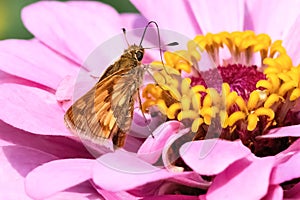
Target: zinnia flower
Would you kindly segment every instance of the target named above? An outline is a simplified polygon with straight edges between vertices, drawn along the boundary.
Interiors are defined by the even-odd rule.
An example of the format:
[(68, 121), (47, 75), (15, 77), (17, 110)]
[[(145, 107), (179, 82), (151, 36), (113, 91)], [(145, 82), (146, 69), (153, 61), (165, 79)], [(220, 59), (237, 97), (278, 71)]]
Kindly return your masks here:
[[(0, 42), (1, 96), (0, 128), (1, 160), (0, 199), (95, 199), (99, 198), (112, 199), (156, 198), (167, 199), (294, 199), (300, 198), (299, 187), (299, 101), (300, 57), (297, 50), (299, 26), (299, 1), (225, 1), (172, 1), (147, 1), (132, 1), (142, 14), (118, 14), (111, 7), (95, 2), (40, 2), (27, 7), (21, 12), (24, 25), (36, 36), (31, 40), (6, 40)], [(164, 66), (159, 60), (151, 64), (164, 69), (154, 72), (155, 84), (145, 84), (143, 91), (144, 111), (157, 107), (160, 113), (167, 117), (167, 121), (156, 128), (146, 140), (129, 135), (124, 148), (93, 158), (80, 141), (64, 127), (63, 116), (73, 96), (71, 89), (80, 70), (90, 71), (89, 64), (83, 62), (96, 47), (120, 31), (121, 26), (129, 29), (146, 26), (148, 20), (155, 20), (162, 29), (169, 29), (193, 38), (182, 51), (164, 53)], [(148, 129), (133, 127), (133, 132), (142, 132)], [(135, 119), (140, 116), (136, 110)], [(103, 71), (105, 66), (98, 70)]]

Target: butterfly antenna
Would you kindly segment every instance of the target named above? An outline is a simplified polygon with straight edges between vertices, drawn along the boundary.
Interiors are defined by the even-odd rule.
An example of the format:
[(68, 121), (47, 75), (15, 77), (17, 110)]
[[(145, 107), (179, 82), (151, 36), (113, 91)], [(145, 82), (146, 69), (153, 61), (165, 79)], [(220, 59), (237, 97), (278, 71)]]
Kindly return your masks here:
[(129, 48), (130, 45), (127, 39), (126, 33), (126, 29), (124, 28), (122, 28), (122, 29), (124, 36), (126, 42)]
[[(146, 26), (143, 33), (139, 46), (141, 47), (141, 45), (145, 36), (147, 30), (150, 25), (153, 24), (156, 26), (158, 37), (158, 41), (160, 56), (161, 61), (164, 69), (168, 75), (170, 75), (166, 69), (165, 65), (164, 64), (162, 53), (161, 41), (159, 28), (157, 23), (154, 21), (150, 21)], [(171, 46), (178, 45), (178, 43), (176, 42), (174, 42), (169, 44), (166, 46)]]

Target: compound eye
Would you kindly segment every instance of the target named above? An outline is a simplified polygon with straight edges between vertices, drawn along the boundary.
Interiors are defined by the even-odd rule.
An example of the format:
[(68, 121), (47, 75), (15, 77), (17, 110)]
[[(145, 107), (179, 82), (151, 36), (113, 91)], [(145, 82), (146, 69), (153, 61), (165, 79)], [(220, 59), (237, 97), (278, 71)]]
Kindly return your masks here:
[(137, 51), (136, 53), (136, 57), (138, 61), (141, 61), (143, 58), (144, 53), (141, 51)]

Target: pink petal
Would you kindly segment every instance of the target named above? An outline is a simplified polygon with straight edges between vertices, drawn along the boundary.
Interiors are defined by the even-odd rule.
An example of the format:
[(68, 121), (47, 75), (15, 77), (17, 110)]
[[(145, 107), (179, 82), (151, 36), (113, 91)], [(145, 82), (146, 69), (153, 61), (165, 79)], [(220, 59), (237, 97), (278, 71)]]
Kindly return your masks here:
[(218, 0), (210, 1), (212, 0), (204, 0), (202, 1), (189, 1), (191, 8), (196, 19), (201, 27), (202, 33), (206, 34), (210, 32), (212, 33), (216, 33), (224, 31), (230, 31), (228, 32), (237, 31), (243, 31), (244, 13), (244, 2), (239, 0), (232, 0), (228, 1)]
[(97, 189), (98, 193), (102, 195), (103, 198), (104, 196), (104, 199), (111, 200), (121, 200), (125, 199), (129, 200), (133, 199), (131, 200), (135, 200), (138, 198), (128, 193), (123, 191), (117, 192), (112, 192), (100, 189)]
[(118, 150), (113, 153), (108, 153), (104, 155), (97, 159), (97, 163), (94, 167), (93, 180), (97, 186), (106, 190), (114, 192), (118, 191), (129, 190), (147, 183), (169, 178), (176, 176), (177, 174), (168, 172), (167, 170), (161, 169), (151, 165), (148, 163), (138, 158), (134, 154)]
[(97, 199), (97, 196), (89, 194), (85, 194), (73, 192), (62, 192), (58, 193), (48, 198), (45, 199), (48, 200), (65, 200), (69, 199), (84, 200), (90, 200), (91, 198), (96, 199)]
[(253, 29), (257, 33), (265, 33), (271, 36), (272, 40), (281, 39), (285, 33), (285, 31), (288, 31), (295, 21), (299, 13), (300, 2), (296, 0), (292, 0), (287, 3), (283, 1), (279, 0), (267, 1), (255, 0), (253, 1), (245, 1), (247, 5), (247, 9), (249, 13), (248, 19), (249, 17), (251, 20), (251, 25), (249, 22), (245, 29), (245, 30), (249, 29)]
[(86, 181), (69, 189), (61, 192), (59, 192), (46, 199), (47, 200), (67, 200), (69, 199), (84, 200), (99, 199), (100, 197), (99, 193), (98, 193), (89, 181)]
[(131, 13), (122, 13), (124, 14), (120, 14), (123, 26), (124, 27), (128, 29), (128, 28), (132, 29), (145, 27), (145, 26), (148, 22), (145, 17), (139, 14)]
[(143, 143), (143, 140), (139, 138), (137, 138), (128, 134), (126, 138), (126, 140), (125, 144), (123, 148), (124, 148), (124, 150), (131, 152), (137, 152), (140, 147)]
[(56, 95), (57, 101), (68, 101), (72, 100), (74, 89), (75, 81), (76, 81), (74, 76), (68, 76), (64, 77), (59, 84), (59, 85), (56, 91)]
[(184, 200), (198, 200), (200, 199), (196, 196), (182, 195), (178, 194), (180, 195), (163, 195), (151, 197), (146, 197), (142, 199), (145, 200), (179, 200), (177, 199)]
[(66, 159), (64, 160), (58, 160), (46, 163), (36, 168), (27, 175), (25, 183), (25, 187), (27, 192), (32, 198), (39, 199), (43, 199), (51, 196), (59, 192), (77, 185), (91, 178), (91, 172), (92, 166), (96, 160), (88, 159)]
[(177, 133), (181, 125), (181, 123), (177, 121), (171, 121), (164, 123), (157, 128), (153, 133), (154, 138), (150, 137), (148, 137), (138, 150), (138, 157), (148, 162), (149, 163), (155, 163), (161, 155), (161, 154), (166, 143), (170, 136)]
[(300, 199), (300, 183), (298, 183), (290, 189), (285, 191), (284, 195), (285, 199)]
[(255, 158), (251, 161), (245, 158), (238, 161), (229, 166), (227, 169), (220, 174), (216, 176), (212, 184), (207, 193), (207, 200), (214, 199), (223, 199), (221, 200), (230, 199), (240, 199), (247, 200), (260, 199), (266, 195), (268, 188), (269, 184), (269, 180), (273, 165), (274, 161), (274, 157), (266, 157), (262, 159), (260, 158)]
[(188, 3), (184, 1), (180, 0), (173, 0), (171, 5), (169, 1), (153, 0), (146, 0), (142, 1), (136, 0), (130, 0), (134, 5), (142, 14), (144, 16), (150, 21), (156, 21), (161, 29), (168, 29), (185, 35), (191, 38), (193, 38), (196, 34), (201, 32), (197, 23), (191, 13), (192, 13), (191, 9)]
[(27, 80), (23, 78), (22, 78), (12, 75), (0, 70), (0, 84), (5, 83), (14, 83), (24, 85), (35, 87), (41, 88), (42, 89), (51, 91), (52, 90), (47, 87), (37, 83)]
[(272, 179), (271, 180), (272, 184), (278, 184), (291, 180), (295, 178), (299, 178), (300, 176), (300, 170), (299, 172), (300, 164), (300, 152), (299, 152), (297, 153), (296, 153), (292, 156), (285, 162), (282, 163), (275, 167), (272, 175)]
[(64, 124), (63, 117), (64, 113), (58, 105), (56, 99), (54, 95), (50, 93), (40, 89), (16, 84), (0, 84), (0, 91), (1, 95), (0, 98), (0, 106), (2, 109), (0, 113), (0, 119), (9, 124), (13, 126), (33, 133), (47, 135), (56, 135), (71, 136), (70, 132), (66, 128)]
[(86, 1), (66, 3), (51, 1), (43, 1), (31, 5), (24, 8), (22, 12), (22, 18), (25, 25), (38, 39), (64, 55), (80, 64), (84, 61), (95, 48), (107, 39), (113, 35), (120, 32), (121, 24), (118, 13), (111, 7), (101, 3), (92, 1)]
[(179, 184), (190, 187), (204, 189), (208, 189), (209, 185), (210, 187), (211, 182), (205, 181), (198, 173), (194, 172), (193, 172), (189, 174), (187, 174), (183, 173), (182, 175), (171, 178), (169, 180), (178, 184)]
[(61, 56), (57, 54), (39, 42), (34, 40), (27, 41), (25, 40), (5, 40), (0, 42), (0, 70), (4, 71), (8, 73), (31, 81), (37, 83), (47, 86), (53, 89), (56, 89), (59, 83), (64, 76), (69, 75), (75, 75), (79, 68), (73, 63), (67, 60)]
[(288, 32), (284, 39), (283, 40), (283, 44), (287, 51), (287, 53), (292, 59), (295, 66), (299, 64), (300, 62), (300, 55), (297, 47), (300, 45), (300, 38), (298, 37), (300, 33), (300, 16), (298, 16), (296, 21)]
[(28, 173), (30, 171), (39, 165), (52, 160), (56, 159), (56, 157), (27, 147), (16, 146), (10, 145), (12, 146), (6, 146), (0, 147), (0, 191), (0, 199), (30, 199), (25, 192), (24, 185), (24, 178)]
[(262, 200), (282, 200), (283, 198), (283, 190), (281, 186), (277, 185), (273, 185), (269, 186), (269, 187), (267, 195), (262, 198)]
[[(188, 141), (191, 141), (194, 136), (194, 134), (190, 132), (190, 129), (188, 128), (180, 130), (177, 134), (175, 134), (171, 135), (168, 139), (166, 143), (162, 152), (162, 160), (165, 168), (169, 170), (170, 171), (178, 172), (182, 172), (184, 170), (183, 167), (179, 167), (174, 165), (174, 163), (179, 157), (179, 150), (182, 145)], [(176, 142), (176, 150), (175, 148), (171, 149), (172, 145)], [(169, 153), (172, 152), (171, 154)]]
[(73, 76), (67, 76), (60, 82), (55, 94), (56, 96), (57, 101), (59, 102), (63, 110), (66, 112), (69, 107), (73, 104), (73, 98), (75, 86), (76, 78)]
[(59, 158), (72, 158), (77, 157), (88, 158), (92, 158), (90, 154), (82, 144), (67, 137), (58, 136), (36, 135), (13, 127), (7, 124), (0, 120), (0, 146), (11, 145), (17, 145), (39, 150), (44, 152), (55, 156)]
[(185, 172), (171, 178), (154, 182), (148, 183), (140, 186), (128, 191), (130, 194), (141, 197), (149, 197), (168, 194), (174, 194), (178, 193), (178, 189), (179, 191), (183, 191), (186, 189), (180, 189), (183, 188), (195, 188), (193, 189), (199, 188), (205, 190), (207, 190), (210, 184), (209, 182), (203, 180), (200, 176), (200, 175), (194, 172)]
[(200, 141), (196, 141), (185, 143), (180, 149), (180, 154), (186, 164), (199, 174), (206, 175), (213, 175), (218, 174), (221, 172), (234, 162), (251, 154), (250, 150), (243, 145), (241, 141), (237, 141), (233, 142), (224, 140), (216, 139), (210, 139), (208, 140)]
[(290, 155), (291, 153), (298, 152), (300, 151), (300, 139), (298, 139), (292, 143), (287, 149), (283, 151), (278, 154), (280, 156), (285, 155), (283, 156)]
[(291, 125), (293, 126), (288, 126), (272, 129), (268, 132), (268, 134), (261, 136), (256, 137), (258, 138), (272, 138), (289, 137), (300, 137), (300, 125)]

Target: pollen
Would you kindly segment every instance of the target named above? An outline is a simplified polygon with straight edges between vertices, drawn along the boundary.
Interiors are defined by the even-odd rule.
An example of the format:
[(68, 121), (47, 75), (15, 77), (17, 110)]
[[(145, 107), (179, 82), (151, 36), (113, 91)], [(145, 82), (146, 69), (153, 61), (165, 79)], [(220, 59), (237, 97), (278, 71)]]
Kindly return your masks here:
[[(300, 65), (294, 67), (291, 59), (282, 45), (282, 41), (278, 40), (273, 42), (267, 34), (256, 34), (252, 31), (236, 32), (223, 32), (215, 34), (199, 35), (187, 43), (187, 49), (173, 52), (164, 52), (164, 62), (160, 61), (152, 62), (161, 70), (157, 70), (152, 74), (156, 83), (147, 85), (143, 90), (143, 111), (148, 112), (150, 107), (155, 106), (170, 120), (178, 120), (191, 129), (196, 138), (204, 138), (209, 125), (219, 131), (219, 137), (230, 140), (240, 138), (245, 145), (251, 147), (256, 144), (256, 136), (266, 134), (270, 128), (281, 126), (287, 121), (291, 124), (289, 117), (296, 103), (300, 98)], [(214, 66), (209, 67), (205, 66), (205, 71), (200, 64), (204, 52), (213, 60)], [(223, 59), (220, 51), (229, 52), (230, 56)], [(258, 147), (255, 151), (261, 151)]]

